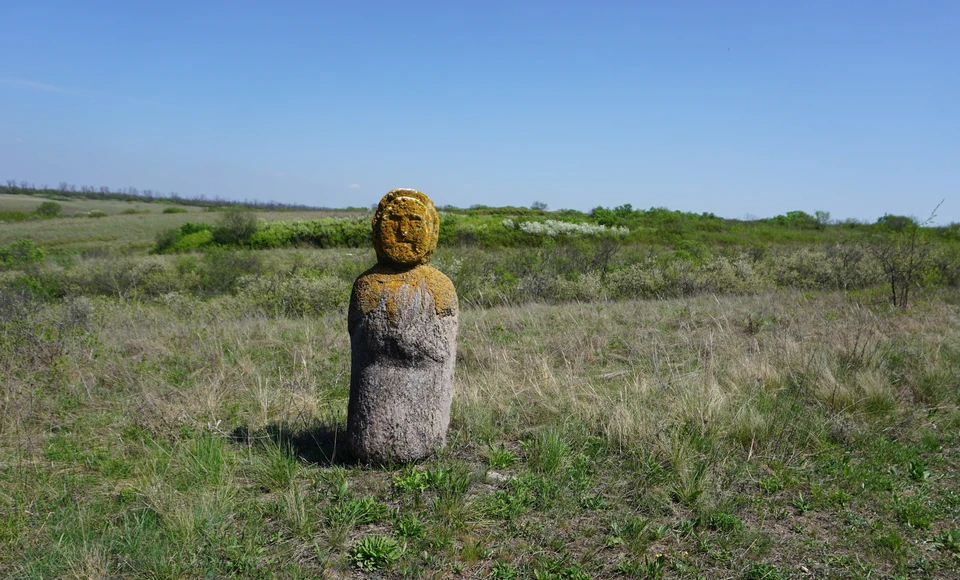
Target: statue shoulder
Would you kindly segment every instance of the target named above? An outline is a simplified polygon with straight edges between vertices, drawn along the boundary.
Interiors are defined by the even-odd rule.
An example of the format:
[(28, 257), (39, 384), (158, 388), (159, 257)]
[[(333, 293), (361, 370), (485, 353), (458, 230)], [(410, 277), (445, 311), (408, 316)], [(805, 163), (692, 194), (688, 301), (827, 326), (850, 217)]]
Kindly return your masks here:
[(427, 287), (430, 291), (434, 298), (436, 311), (439, 316), (446, 316), (457, 315), (459, 310), (458, 300), (455, 288), (451, 280), (444, 274), (440, 271), (427, 265), (417, 267), (422, 271), (422, 275)]

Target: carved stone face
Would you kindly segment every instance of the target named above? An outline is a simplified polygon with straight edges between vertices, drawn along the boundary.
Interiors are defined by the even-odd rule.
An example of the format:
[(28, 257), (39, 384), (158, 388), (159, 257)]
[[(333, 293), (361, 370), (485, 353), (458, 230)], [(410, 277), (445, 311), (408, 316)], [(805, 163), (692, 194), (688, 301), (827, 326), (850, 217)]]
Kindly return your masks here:
[(389, 192), (381, 201), (373, 221), (373, 236), (375, 249), (379, 260), (403, 266), (410, 266), (427, 263), (436, 247), (439, 230), (439, 219), (432, 201), (425, 195), (418, 191), (409, 189), (399, 189)]

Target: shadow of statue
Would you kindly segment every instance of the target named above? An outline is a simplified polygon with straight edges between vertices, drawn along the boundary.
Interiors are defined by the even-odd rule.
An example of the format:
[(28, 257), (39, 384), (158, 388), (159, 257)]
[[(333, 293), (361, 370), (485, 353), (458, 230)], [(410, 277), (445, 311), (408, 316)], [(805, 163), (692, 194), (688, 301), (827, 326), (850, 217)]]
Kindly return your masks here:
[(340, 416), (331, 421), (319, 421), (313, 425), (294, 427), (285, 422), (271, 423), (260, 432), (252, 432), (247, 426), (238, 426), (231, 434), (232, 441), (252, 446), (257, 441), (269, 440), (275, 445), (288, 449), (300, 462), (320, 467), (325, 467), (353, 465), (357, 462), (349, 453), (347, 446), (345, 417)]

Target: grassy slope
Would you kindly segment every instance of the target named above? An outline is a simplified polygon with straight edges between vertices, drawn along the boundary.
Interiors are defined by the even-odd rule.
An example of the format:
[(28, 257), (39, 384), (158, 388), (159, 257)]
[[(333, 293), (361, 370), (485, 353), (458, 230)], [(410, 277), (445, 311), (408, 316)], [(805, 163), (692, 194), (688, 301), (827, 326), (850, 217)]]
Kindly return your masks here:
[[(77, 214), (84, 214), (95, 210), (110, 214), (115, 214), (125, 210), (131, 210), (155, 213), (161, 213), (166, 207), (178, 207), (190, 212), (200, 212), (203, 208), (170, 204), (148, 203), (144, 202), (103, 200), (65, 199), (52, 200), (63, 206), (63, 215), (70, 216)], [(41, 196), (14, 194), (0, 194), (0, 211), (18, 211), (33, 212), (42, 203), (51, 201), (51, 199)]]

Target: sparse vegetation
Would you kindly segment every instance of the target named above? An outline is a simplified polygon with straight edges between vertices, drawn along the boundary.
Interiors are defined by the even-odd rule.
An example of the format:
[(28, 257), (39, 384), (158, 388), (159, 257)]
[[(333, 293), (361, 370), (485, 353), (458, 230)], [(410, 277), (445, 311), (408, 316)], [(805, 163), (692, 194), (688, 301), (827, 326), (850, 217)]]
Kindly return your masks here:
[[(374, 261), (372, 249), (249, 249), (197, 244), (204, 252), (147, 255), (155, 231), (180, 227), (179, 243), (193, 234), (212, 235), (222, 214), (112, 214), (99, 220), (54, 220), (86, 240), (81, 246), (58, 241), (45, 219), (5, 224), (0, 252), (0, 569), (12, 577), (312, 577), (357, 575), (522, 578), (786, 578), (805, 568), (813, 577), (948, 577), (958, 564), (960, 493), (960, 303), (952, 238), (937, 229), (918, 228), (931, 250), (905, 307), (892, 305), (884, 269), (859, 239), (874, 226), (825, 224), (784, 231), (810, 237), (756, 242), (759, 233), (789, 226), (759, 223), (742, 245), (725, 245), (706, 234), (688, 235), (686, 219), (704, 226), (720, 218), (615, 208), (607, 225), (630, 228), (626, 237), (547, 237), (533, 245), (468, 242), (455, 228), (433, 261), (457, 283), (463, 307), (449, 447), (427, 462), (386, 471), (353, 466), (343, 449), (350, 357), (344, 309), (351, 281)], [(461, 225), (536, 219), (535, 213), (494, 215), (493, 208), (457, 214)], [(630, 220), (655, 218), (672, 224), (653, 248), (636, 244), (650, 232)], [(140, 231), (99, 241), (104, 222)], [(257, 236), (272, 222), (258, 222)]]

